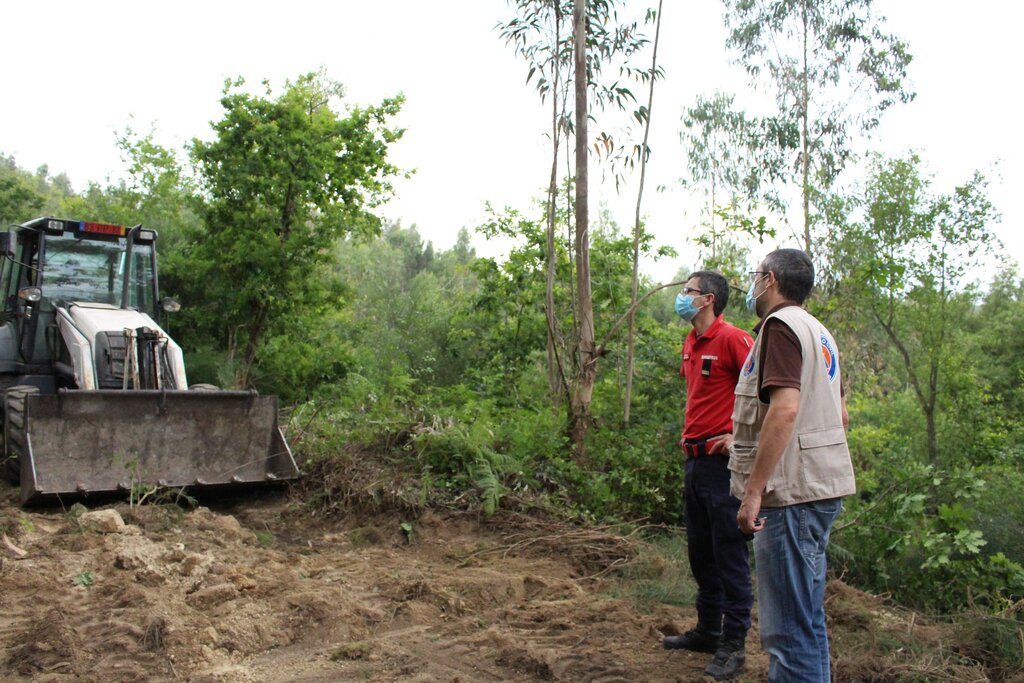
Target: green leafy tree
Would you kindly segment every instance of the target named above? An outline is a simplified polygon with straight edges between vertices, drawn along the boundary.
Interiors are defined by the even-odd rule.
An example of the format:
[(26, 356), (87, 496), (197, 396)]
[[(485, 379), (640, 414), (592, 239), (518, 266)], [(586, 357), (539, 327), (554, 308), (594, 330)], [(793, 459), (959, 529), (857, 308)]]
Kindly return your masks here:
[(789, 176), (801, 190), (804, 249), (813, 254), (813, 228), (818, 216), (811, 211), (845, 167), (853, 153), (854, 135), (867, 134), (877, 127), (882, 113), (894, 104), (911, 100), (914, 95), (905, 85), (906, 71), (911, 59), (905, 42), (883, 31), (884, 19), (873, 14), (873, 0), (723, 0), (726, 8), (725, 21), (730, 32), (727, 45), (738, 52), (738, 59), (756, 84), (762, 84), (774, 91), (780, 124), (793, 125), (799, 130), (799, 142)]
[(31, 219), (42, 208), (45, 198), (34, 186), (32, 175), (18, 167), (14, 158), (0, 154), (0, 221), (5, 229), (8, 224), (17, 223)]
[(143, 224), (148, 228), (157, 230), (160, 236), (158, 249), (162, 255), (171, 255), (180, 245), (185, 236), (199, 228), (201, 203), (191, 179), (174, 151), (156, 142), (154, 130), (141, 136), (128, 127), (115, 141), (121, 151), (126, 173), (124, 178), (105, 184), (91, 182), (82, 194), (72, 194), (61, 200), (61, 213), (72, 218), (95, 220), (127, 225)]
[(1020, 351), (1024, 348), (1024, 282), (1013, 267), (1005, 267), (997, 273), (978, 311), (976, 324), (971, 326), (976, 332), (971, 345), (979, 347), (981, 357), (988, 359), (980, 368), (992, 388), (993, 393), (1001, 398), (1008, 416), (1020, 416), (1024, 411), (1024, 359)]
[(847, 227), (829, 259), (845, 276), (841, 297), (857, 301), (894, 350), (925, 421), (927, 462), (937, 464), (939, 454), (938, 427), (943, 398), (948, 401), (957, 382), (973, 383), (970, 379), (959, 380), (965, 359), (961, 322), (975, 303), (974, 278), (995, 240), (988, 226), (997, 216), (987, 196), (987, 183), (979, 173), (949, 194), (934, 194), (916, 156), (893, 160), (876, 157), (862, 198), (852, 203), (863, 207), (863, 218)]
[[(651, 69), (636, 68), (630, 60), (650, 42), (638, 29), (638, 22), (620, 19), (621, 0), (593, 0), (576, 15), (576, 4), (570, 0), (514, 0), (516, 16), (498, 25), (502, 36), (529, 65), (527, 81), (533, 81), (543, 102), (550, 99), (552, 158), (546, 206), (547, 230), (547, 288), (545, 302), (548, 330), (547, 346), (549, 391), (555, 404), (569, 388), (564, 369), (570, 362), (577, 368), (581, 365), (568, 348), (579, 346), (579, 335), (588, 336), (587, 315), (578, 313), (568, 338), (557, 325), (559, 317), (555, 296), (555, 239), (560, 187), (564, 190), (565, 207), (573, 206), (569, 181), (559, 182), (559, 157), (561, 145), (575, 133), (580, 123), (570, 98), (575, 86), (567, 76), (579, 68), (595, 112), (610, 110), (629, 113), (627, 131), (621, 134), (603, 130), (595, 135), (592, 149), (615, 177), (617, 187), (627, 171), (640, 164), (641, 173), (648, 157), (647, 138), (631, 146), (621, 142), (630, 138), (628, 130), (635, 123), (645, 127), (649, 125), (651, 96), (646, 105), (638, 105), (630, 87), (635, 83), (646, 83), (652, 94), (654, 81), (663, 75), (657, 66), (655, 46)], [(587, 35), (587, 50), (576, 50), (574, 32), (576, 26)], [(572, 291), (569, 306), (579, 310), (578, 296), (587, 297), (585, 284)], [(647, 10), (645, 22), (660, 21), (660, 11)], [(580, 143), (589, 154), (591, 143), (585, 129)], [(572, 231), (572, 222), (567, 220), (566, 225)]]
[(430, 387), (458, 384), (470, 369), (466, 365), (466, 350), (461, 343), (453, 322), (475, 294), (476, 278), (471, 266), (472, 252), (468, 245), (468, 233), (448, 252), (437, 253), (429, 242), (424, 244), (415, 227), (407, 229), (392, 223), (378, 240), (350, 239), (339, 245), (334, 270), (349, 292), (346, 329), (339, 331), (356, 352), (356, 373), (380, 385), (399, 375), (414, 383), (412, 389), (425, 392)]
[(221, 102), (225, 116), (213, 125), (214, 140), (193, 140), (192, 150), (206, 201), (204, 209), (205, 230), (188, 245), (186, 259), (194, 274), (187, 285), (189, 300), (202, 302), (203, 309), (192, 322), (226, 348), (237, 364), (236, 384), (247, 386), (265, 334), (275, 325), (295, 325), (302, 309), (314, 309), (331, 297), (322, 280), (323, 270), (332, 258), (334, 242), (347, 233), (374, 234), (381, 224), (371, 210), (393, 190), (388, 179), (399, 171), (387, 161), (388, 147), (402, 136), (402, 131), (387, 127), (389, 119), (399, 112), (403, 98), (385, 99), (379, 106), (340, 108), (343, 88), (322, 73), (311, 73), (286, 83), (283, 91), (275, 97), (268, 83), (262, 96), (245, 92), (243, 80), (227, 81)]

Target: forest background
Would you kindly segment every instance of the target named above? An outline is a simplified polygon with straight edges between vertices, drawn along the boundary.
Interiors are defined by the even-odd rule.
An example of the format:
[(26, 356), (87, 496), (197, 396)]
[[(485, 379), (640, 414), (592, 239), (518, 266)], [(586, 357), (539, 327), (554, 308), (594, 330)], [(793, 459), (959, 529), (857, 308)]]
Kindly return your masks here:
[[(323, 69), (276, 84), (225, 83), (219, 118), (181, 149), (161, 145), (158, 132), (139, 133), (126, 126), (115, 142), (126, 164), (123, 176), (75, 190), (66, 175), (22, 168), (13, 156), (0, 156), (0, 218), (10, 225), (40, 215), (146, 225), (160, 231), (162, 293), (179, 299), (184, 309), (163, 322), (187, 351), (190, 380), (279, 394), (287, 407), (293, 442), (312, 478), (324, 482), (316, 503), (329, 508), (340, 500), (329, 473), (372, 460), (406, 476), (409, 505), (441, 500), (493, 510), (500, 505), (539, 506), (584, 520), (681, 521), (683, 383), (678, 375), (680, 345), (687, 330), (672, 311), (678, 287), (664, 287), (642, 273), (640, 263), (674, 254), (647, 231), (643, 219), (647, 137), (663, 72), (657, 61), (659, 8), (632, 18), (611, 0), (588, 2), (587, 134), (582, 135), (573, 94), (572, 3), (518, 0), (496, 28), (549, 111), (550, 169), (534, 183), (543, 190), (533, 205), (494, 209), (446, 249), (436, 249), (413, 228), (381, 221), (379, 208), (406, 174), (390, 160), (404, 133), (395, 123), (405, 101), (400, 94), (362, 107), (345, 102), (341, 86)], [(748, 329), (755, 322), (742, 306), (748, 271), (777, 244), (799, 245), (814, 254), (820, 282), (810, 307), (833, 331), (840, 346), (851, 417), (850, 441), (860, 487), (833, 535), (831, 567), (856, 585), (933, 612), (985, 609), (1018, 626), (1024, 594), (1023, 475), (1024, 281), (992, 230), (998, 216), (985, 174), (964, 168), (961, 183), (940, 184), (914, 152), (888, 155), (870, 142), (880, 120), (915, 97), (906, 75), (914, 48), (892, 33), (867, 0), (758, 3), (726, 0), (724, 15), (730, 53), (771, 107), (746, 111), (730, 93), (706, 93), (681, 113), (679, 179), (646, 182), (680, 182), (702, 196), (703, 213), (692, 220), (694, 266), (722, 269), (736, 287), (726, 317)], [(625, 217), (603, 210), (580, 214), (587, 201), (576, 142), (582, 137), (589, 165), (635, 192), (636, 212)], [(481, 238), (501, 245), (496, 256), (477, 255)]]

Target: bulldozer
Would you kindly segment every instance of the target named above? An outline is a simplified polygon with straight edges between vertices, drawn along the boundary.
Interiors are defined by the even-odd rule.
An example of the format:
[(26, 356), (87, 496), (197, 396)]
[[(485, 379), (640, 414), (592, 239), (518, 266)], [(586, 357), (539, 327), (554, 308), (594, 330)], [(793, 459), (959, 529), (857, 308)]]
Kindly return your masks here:
[(287, 481), (300, 476), (295, 460), (280, 428), (277, 396), (262, 396), (253, 391), (225, 391), (208, 384), (188, 386), (183, 351), (156, 321), (181, 308), (173, 299), (159, 297), (156, 242), (158, 232), (142, 227), (44, 217), (13, 226), (0, 234), (0, 376), (4, 469), (11, 482), (20, 486), (22, 504), (72, 497), (106, 494), (135, 495), (137, 491), (180, 488), (193, 491)]

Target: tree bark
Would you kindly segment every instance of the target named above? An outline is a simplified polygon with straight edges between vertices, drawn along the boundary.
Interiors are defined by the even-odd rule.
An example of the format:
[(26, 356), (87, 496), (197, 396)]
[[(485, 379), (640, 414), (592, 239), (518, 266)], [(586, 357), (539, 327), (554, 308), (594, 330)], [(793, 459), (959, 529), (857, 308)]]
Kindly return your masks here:
[(807, 0), (803, 0), (802, 8), (803, 30), (803, 56), (801, 113), (802, 125), (801, 145), (802, 163), (802, 194), (804, 229), (805, 251), (813, 261), (812, 242), (809, 205), (810, 184), (809, 177), (810, 172), (809, 115), (809, 95), (808, 34)]
[(556, 265), (555, 235), (557, 196), (557, 170), (560, 142), (559, 103), (560, 85), (560, 61), (557, 57), (561, 36), (561, 18), (560, 5), (556, 2), (554, 8), (555, 15), (554, 62), (554, 82), (552, 90), (552, 161), (547, 205), (546, 256), (546, 277), (545, 314), (547, 318), (547, 345), (549, 396), (553, 406), (557, 406), (562, 399), (564, 379), (558, 354), (557, 319), (554, 296), (554, 289), (556, 277)]
[(578, 462), (587, 460), (585, 441), (590, 424), (590, 408), (596, 376), (595, 338), (589, 257), (588, 176), (588, 80), (586, 50), (586, 0), (575, 0), (573, 10), (575, 108), (576, 205), (575, 209), (576, 221), (575, 244), (580, 364), (571, 401), (570, 439)]
[(242, 361), (236, 374), (236, 381), (238, 388), (243, 390), (248, 388), (251, 374), (251, 369), (254, 364), (261, 337), (266, 325), (269, 310), (267, 305), (263, 303), (257, 303), (255, 312), (246, 328), (248, 338)]

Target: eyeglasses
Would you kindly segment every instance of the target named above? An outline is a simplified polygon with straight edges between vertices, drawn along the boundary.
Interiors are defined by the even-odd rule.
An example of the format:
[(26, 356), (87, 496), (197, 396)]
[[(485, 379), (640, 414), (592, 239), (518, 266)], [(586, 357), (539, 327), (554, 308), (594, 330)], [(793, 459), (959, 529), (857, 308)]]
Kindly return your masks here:
[(749, 277), (752, 282), (757, 280), (759, 275), (767, 275), (771, 271), (749, 271), (748, 274)]
[(701, 290), (687, 287), (682, 289), (682, 293), (685, 295), (691, 295), (689, 294), (698, 295), (704, 295), (708, 293)]

